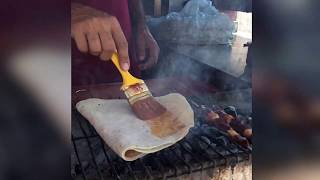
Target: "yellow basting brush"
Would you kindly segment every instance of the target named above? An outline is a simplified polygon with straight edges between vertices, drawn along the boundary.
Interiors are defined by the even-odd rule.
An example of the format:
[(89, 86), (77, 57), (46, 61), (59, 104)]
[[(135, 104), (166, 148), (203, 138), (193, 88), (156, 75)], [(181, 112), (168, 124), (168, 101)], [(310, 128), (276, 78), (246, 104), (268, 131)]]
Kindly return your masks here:
[(127, 71), (122, 70), (120, 66), (118, 54), (114, 52), (111, 59), (112, 61), (119, 71), (122, 77), (123, 81), (123, 85), (121, 87), (122, 92), (123, 91), (127, 98), (130, 105), (136, 116), (143, 120), (146, 120), (155, 118), (160, 116), (161, 115), (166, 112), (166, 108), (164, 107), (158, 102), (154, 99), (151, 93), (146, 85), (143, 80), (137, 78), (133, 76)]

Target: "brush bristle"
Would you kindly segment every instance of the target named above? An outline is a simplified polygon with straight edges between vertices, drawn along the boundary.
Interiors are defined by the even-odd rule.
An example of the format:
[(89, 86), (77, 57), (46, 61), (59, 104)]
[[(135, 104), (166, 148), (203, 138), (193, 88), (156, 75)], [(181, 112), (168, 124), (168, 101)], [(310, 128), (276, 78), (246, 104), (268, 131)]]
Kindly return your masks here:
[(165, 113), (167, 111), (165, 107), (163, 106), (158, 102), (157, 102), (155, 98), (151, 96), (149, 96), (149, 97), (141, 99), (141, 98), (131, 105), (131, 107), (133, 111), (136, 115), (139, 118), (143, 120), (150, 120), (158, 117)]
[(151, 119), (159, 116), (165, 112), (166, 112), (166, 108), (164, 107), (158, 102), (154, 99), (151, 93), (145, 83), (139, 83), (141, 84), (136, 84), (131, 86), (124, 91), (127, 98), (134, 112), (140, 119), (145, 120)]

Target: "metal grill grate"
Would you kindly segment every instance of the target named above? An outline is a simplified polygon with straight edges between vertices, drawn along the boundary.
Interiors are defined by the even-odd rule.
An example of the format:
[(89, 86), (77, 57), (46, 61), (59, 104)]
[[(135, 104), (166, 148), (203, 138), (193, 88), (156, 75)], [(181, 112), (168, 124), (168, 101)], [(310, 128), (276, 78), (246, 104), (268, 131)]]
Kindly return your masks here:
[(208, 105), (199, 104), (199, 99), (190, 97), (188, 100), (194, 110), (195, 116), (195, 127), (191, 129), (188, 135), (182, 140), (170, 147), (156, 153), (151, 154), (132, 162), (127, 162), (118, 157), (104, 142), (89, 123), (80, 114), (75, 111), (73, 112), (72, 127), (72, 140), (74, 151), (72, 154), (72, 174), (74, 179), (148, 179), (166, 179), (196, 172), (201, 172), (207, 169), (223, 166), (235, 165), (243, 161), (248, 161), (251, 157), (251, 149), (244, 148), (228, 139), (226, 135), (215, 128), (204, 123), (204, 119), (206, 116), (206, 110)]

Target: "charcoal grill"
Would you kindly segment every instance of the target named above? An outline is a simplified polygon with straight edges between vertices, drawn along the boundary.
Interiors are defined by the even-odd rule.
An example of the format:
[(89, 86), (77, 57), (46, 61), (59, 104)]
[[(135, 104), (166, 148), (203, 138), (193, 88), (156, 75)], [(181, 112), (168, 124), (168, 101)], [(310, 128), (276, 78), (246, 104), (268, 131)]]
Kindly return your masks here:
[[(166, 179), (189, 176), (196, 173), (200, 176), (204, 177), (208, 170), (213, 170), (222, 167), (234, 167), (238, 164), (244, 162), (251, 163), (251, 149), (242, 147), (228, 138), (227, 135), (213, 127), (206, 124), (205, 120), (207, 109), (215, 106), (210, 99), (212, 94), (221, 91), (220, 89), (198, 81), (193, 81), (189, 79), (166, 78), (146, 81), (147, 85), (155, 96), (159, 96), (172, 92), (178, 92), (184, 95), (194, 110), (195, 116), (195, 125), (186, 137), (174, 145), (159, 152), (147, 155), (135, 161), (127, 162), (118, 157), (104, 142), (87, 120), (82, 117), (76, 110), (73, 110), (72, 125), (72, 136), (73, 150), (71, 159), (72, 163), (71, 172), (74, 179), (134, 179), (138, 180), (143, 179)], [(122, 94), (117, 91), (121, 84), (109, 84), (107, 85), (98, 85), (87, 87), (77, 87), (74, 91), (74, 102), (90, 97), (107, 98), (125, 98)], [(192, 87), (187, 85), (192, 83)]]

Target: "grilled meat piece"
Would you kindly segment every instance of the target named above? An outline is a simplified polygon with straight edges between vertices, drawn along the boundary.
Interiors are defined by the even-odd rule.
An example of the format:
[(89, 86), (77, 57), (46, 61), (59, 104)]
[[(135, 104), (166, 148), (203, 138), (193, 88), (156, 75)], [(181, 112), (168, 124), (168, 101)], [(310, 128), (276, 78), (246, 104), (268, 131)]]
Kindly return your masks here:
[(225, 113), (225, 112), (220, 111), (214, 112), (215, 111), (210, 111), (207, 115), (207, 120), (208, 124), (213, 125), (219, 129), (220, 130), (228, 134), (229, 137), (237, 143), (245, 147), (249, 147), (249, 143), (247, 139), (243, 137), (230, 126), (230, 122), (233, 121), (234, 117)]
[[(240, 118), (237, 114), (236, 109), (232, 106), (228, 106), (228, 107), (223, 110), (225, 111), (220, 111), (216, 113), (218, 113), (229, 123), (232, 128), (240, 134), (242, 135), (240, 136), (246, 137), (251, 143), (252, 137), (252, 129), (248, 124), (244, 123), (244, 120)], [(231, 116), (233, 117), (230, 117)]]
[(243, 122), (240, 118), (236, 118), (234, 119), (230, 122), (230, 126), (244, 137), (246, 137), (251, 143), (252, 137), (252, 128), (248, 125)]

